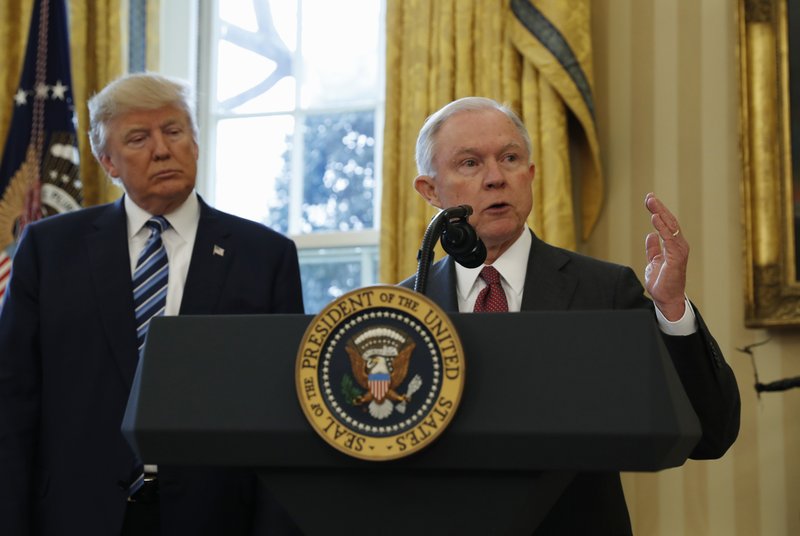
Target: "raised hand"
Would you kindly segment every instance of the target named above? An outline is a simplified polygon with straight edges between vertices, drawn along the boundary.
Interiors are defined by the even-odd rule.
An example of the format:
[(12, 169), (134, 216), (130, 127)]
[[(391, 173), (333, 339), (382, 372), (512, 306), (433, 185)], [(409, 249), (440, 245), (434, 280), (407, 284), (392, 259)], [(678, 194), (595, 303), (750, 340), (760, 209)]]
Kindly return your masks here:
[(685, 310), (685, 292), (689, 247), (676, 218), (652, 192), (645, 196), (645, 206), (651, 214), (651, 222), (655, 230), (646, 236), (646, 254), (648, 263), (645, 269), (645, 288), (663, 315), (670, 321), (680, 320)]

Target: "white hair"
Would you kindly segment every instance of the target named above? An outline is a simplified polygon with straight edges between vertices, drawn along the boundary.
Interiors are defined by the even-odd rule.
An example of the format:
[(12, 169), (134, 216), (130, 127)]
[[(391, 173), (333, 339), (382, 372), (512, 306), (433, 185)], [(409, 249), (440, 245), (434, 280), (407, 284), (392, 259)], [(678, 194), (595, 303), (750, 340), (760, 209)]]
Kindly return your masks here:
[(186, 113), (190, 126), (194, 141), (199, 139), (199, 131), (193, 109), (194, 102), (190, 85), (184, 81), (154, 73), (136, 73), (125, 75), (113, 81), (88, 100), (90, 129), (89, 135), (92, 152), (98, 159), (105, 151), (108, 134), (108, 124), (118, 116), (136, 110), (153, 110), (167, 106), (174, 106)]
[(417, 138), (415, 157), (419, 175), (435, 176), (436, 171), (433, 164), (436, 139), (436, 135), (448, 119), (459, 113), (467, 111), (498, 110), (507, 116), (517, 129), (523, 140), (528, 153), (528, 158), (531, 159), (532, 145), (530, 136), (518, 115), (508, 107), (490, 98), (472, 96), (461, 98), (446, 105), (428, 117), (422, 127)]

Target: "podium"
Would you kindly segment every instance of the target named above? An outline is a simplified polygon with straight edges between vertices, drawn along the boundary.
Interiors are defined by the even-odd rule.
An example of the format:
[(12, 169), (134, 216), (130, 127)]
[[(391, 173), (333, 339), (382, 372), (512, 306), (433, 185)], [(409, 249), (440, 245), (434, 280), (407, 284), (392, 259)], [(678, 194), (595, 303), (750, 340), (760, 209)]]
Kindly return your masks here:
[(650, 311), (523, 312), (508, 314), (451, 314), (465, 352), (465, 387), (454, 421), (431, 446), (404, 459), (380, 462), (356, 460), (332, 448), (312, 430), (298, 403), (295, 384), (295, 357), (304, 332), (313, 317), (304, 315), (184, 316), (155, 318), (151, 324), (147, 345), (134, 381), (123, 427), (126, 438), (146, 463), (256, 467), (263, 481), (307, 534), (347, 534), (359, 527), (379, 527), (380, 534), (532, 532), (577, 472), (655, 471), (682, 465), (701, 436), (700, 424), (684, 392)]

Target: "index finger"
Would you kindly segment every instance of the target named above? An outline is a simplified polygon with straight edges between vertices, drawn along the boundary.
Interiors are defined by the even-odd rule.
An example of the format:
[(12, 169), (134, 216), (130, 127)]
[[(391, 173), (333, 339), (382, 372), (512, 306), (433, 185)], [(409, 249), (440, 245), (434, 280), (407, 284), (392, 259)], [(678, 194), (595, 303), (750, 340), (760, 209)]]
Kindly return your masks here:
[[(655, 226), (655, 218), (660, 219), (669, 234), (674, 236), (680, 229), (677, 219), (660, 199), (656, 197), (654, 193), (650, 192), (645, 196), (645, 206), (650, 212), (654, 216), (653, 221)], [(657, 229), (660, 226), (656, 225)]]

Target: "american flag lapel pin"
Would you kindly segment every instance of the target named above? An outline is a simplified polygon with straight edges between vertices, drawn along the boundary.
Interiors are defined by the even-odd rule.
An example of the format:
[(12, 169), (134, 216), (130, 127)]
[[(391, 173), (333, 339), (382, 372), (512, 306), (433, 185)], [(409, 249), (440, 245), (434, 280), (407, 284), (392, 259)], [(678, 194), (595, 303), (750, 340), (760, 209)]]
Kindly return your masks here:
[(221, 247), (217, 245), (213, 245), (213, 255), (223, 257), (225, 252), (225, 250)]

